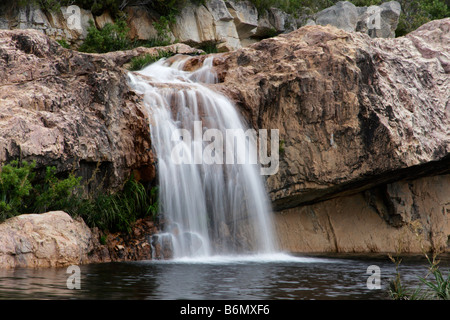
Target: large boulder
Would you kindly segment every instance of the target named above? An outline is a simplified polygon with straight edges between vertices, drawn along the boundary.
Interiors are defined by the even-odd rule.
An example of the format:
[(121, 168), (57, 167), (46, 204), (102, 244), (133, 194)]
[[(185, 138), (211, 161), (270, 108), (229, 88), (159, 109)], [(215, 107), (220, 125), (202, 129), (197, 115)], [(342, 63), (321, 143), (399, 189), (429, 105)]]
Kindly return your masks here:
[(0, 268), (29, 267), (59, 267), (71, 265), (78, 265), (91, 261), (89, 254), (94, 248), (94, 243), (96, 242), (91, 231), (82, 220), (74, 220), (67, 213), (60, 211), (54, 211), (42, 214), (26, 214), (11, 218), (0, 224)]
[[(242, 111), (249, 124), (255, 128), (278, 129), (282, 143), (280, 149), (280, 165), (278, 173), (267, 177), (267, 187), (275, 210), (281, 212), (307, 207), (314, 203), (322, 203), (346, 196), (360, 194), (380, 200), (386, 206), (377, 206), (375, 200), (368, 200), (376, 215), (387, 225), (386, 230), (396, 230), (419, 218), (425, 224), (428, 234), (435, 234), (430, 241), (441, 246), (448, 233), (446, 218), (427, 219), (427, 215), (446, 212), (450, 199), (441, 195), (432, 197), (440, 200), (430, 207), (422, 205), (426, 192), (421, 192), (422, 197), (414, 197), (419, 191), (413, 188), (406, 188), (405, 179), (412, 180), (449, 173), (450, 155), (450, 66), (450, 18), (427, 23), (405, 37), (386, 40), (371, 37), (362, 33), (348, 32), (334, 27), (308, 26), (288, 34), (265, 40), (234, 52), (216, 56), (214, 63), (220, 83), (214, 86), (230, 97)], [(442, 178), (433, 188), (433, 183), (427, 184), (429, 194), (440, 193), (439, 188), (450, 189), (448, 178)], [(350, 216), (359, 209), (348, 207)], [(430, 231), (440, 229), (441, 233)]]
[(401, 5), (396, 1), (384, 2), (381, 6), (358, 7), (359, 16), (356, 31), (367, 33), (370, 37), (395, 38), (395, 30), (396, 30), (401, 12)]
[(373, 37), (391, 38), (395, 37), (395, 32), (401, 11), (401, 5), (396, 1), (385, 2), (379, 6), (357, 7), (349, 1), (341, 1), (336, 4), (317, 13), (315, 23), (322, 26), (331, 25), (349, 32), (356, 31), (366, 33)]
[(357, 7), (353, 4), (347, 1), (341, 1), (336, 4), (332, 6), (321, 11), (317, 14), (316, 23), (324, 26), (331, 25), (349, 32), (355, 31), (359, 16)]

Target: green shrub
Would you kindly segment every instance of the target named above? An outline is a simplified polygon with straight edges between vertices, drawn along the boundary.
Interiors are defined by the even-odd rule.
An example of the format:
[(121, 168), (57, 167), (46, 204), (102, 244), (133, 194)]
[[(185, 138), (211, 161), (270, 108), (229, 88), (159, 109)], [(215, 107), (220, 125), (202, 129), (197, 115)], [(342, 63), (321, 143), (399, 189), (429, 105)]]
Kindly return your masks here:
[(0, 221), (4, 220), (24, 212), (27, 208), (28, 198), (33, 188), (31, 182), (35, 176), (33, 170), (36, 166), (35, 162), (30, 164), (24, 161), (19, 163), (19, 161), (12, 161), (11, 163), (2, 167), (0, 173)]
[(402, 36), (416, 29), (422, 25), (432, 20), (445, 18), (450, 16), (450, 8), (444, 1), (438, 0), (412, 1), (403, 0), (399, 0), (402, 7), (402, 12), (400, 16), (398, 25), (396, 31), (396, 36)]
[(83, 197), (82, 192), (81, 178), (71, 173), (65, 178), (56, 177), (56, 167), (47, 167), (44, 178), (39, 179), (34, 171), (37, 164), (32, 163), (13, 161), (11, 163), (3, 166), (0, 172), (0, 222), (17, 215), (27, 213), (41, 213), (56, 210), (62, 210), (74, 217), (80, 216), (91, 227), (97, 227), (102, 230), (128, 232), (137, 218), (148, 217), (156, 218), (158, 211), (158, 190), (155, 186), (148, 193), (144, 186), (132, 177), (126, 182), (122, 190), (116, 193), (110, 194), (103, 193), (93, 194)]
[(108, 23), (100, 30), (96, 28), (93, 21), (89, 21), (90, 25), (86, 38), (82, 45), (79, 47), (79, 51), (90, 53), (104, 53), (113, 51), (126, 50), (131, 48), (131, 41), (128, 36), (129, 29), (125, 20), (120, 18), (115, 24)]
[(166, 16), (161, 16), (159, 20), (155, 22), (153, 22), (153, 26), (154, 26), (157, 32), (157, 38), (154, 40), (158, 42), (159, 46), (169, 45), (171, 43), (170, 32), (170, 24), (176, 23), (175, 22), (175, 15), (171, 14), (170, 14)]
[(63, 48), (70, 49), (70, 46), (65, 39), (60, 39), (62, 40), (56, 40)]
[(68, 177), (64, 179), (60, 179), (56, 177), (56, 167), (47, 167), (45, 176), (43, 182), (34, 186), (34, 191), (33, 212), (44, 212), (56, 210), (69, 210), (76, 200), (75, 191), (80, 185), (81, 177), (77, 177), (71, 172)]
[(147, 217), (156, 218), (158, 210), (157, 188), (155, 187), (148, 193), (143, 185), (132, 178), (130, 178), (126, 183), (122, 191), (115, 194), (108, 194), (100, 193), (82, 202), (77, 214), (82, 217), (89, 226), (95, 226), (102, 230), (129, 232), (132, 225), (138, 218)]
[(153, 63), (163, 58), (167, 58), (172, 56), (175, 54), (169, 51), (164, 51), (160, 50), (157, 55), (148, 54), (141, 56), (135, 57), (131, 59), (130, 64), (129, 70), (131, 71), (135, 71), (140, 70)]

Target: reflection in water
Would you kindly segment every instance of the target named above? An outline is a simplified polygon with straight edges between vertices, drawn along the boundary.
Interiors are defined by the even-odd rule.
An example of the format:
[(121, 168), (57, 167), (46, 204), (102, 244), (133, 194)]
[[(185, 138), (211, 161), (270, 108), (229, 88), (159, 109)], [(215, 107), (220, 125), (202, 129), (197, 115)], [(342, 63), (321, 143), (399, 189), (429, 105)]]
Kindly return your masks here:
[[(96, 264), (81, 266), (81, 290), (69, 290), (66, 286), (67, 277), (66, 268), (32, 269), (0, 270), (0, 299), (174, 299), (212, 300), (217, 299), (263, 299), (267, 300), (286, 299), (388, 299), (387, 292), (388, 281), (395, 276), (395, 266), (385, 257), (348, 257), (338, 256), (318, 259), (314, 258), (259, 259), (250, 259), (232, 260), (228, 258), (212, 258), (207, 261), (190, 260), (172, 261), (148, 261)], [(420, 284), (418, 277), (427, 275), (427, 265), (423, 258), (403, 259), (400, 269), (403, 283), (415, 287)], [(381, 278), (382, 290), (369, 290), (366, 285), (369, 276), (366, 272), (368, 265), (378, 265), (381, 269)], [(446, 275), (449, 264), (449, 257), (442, 259), (441, 266)]]

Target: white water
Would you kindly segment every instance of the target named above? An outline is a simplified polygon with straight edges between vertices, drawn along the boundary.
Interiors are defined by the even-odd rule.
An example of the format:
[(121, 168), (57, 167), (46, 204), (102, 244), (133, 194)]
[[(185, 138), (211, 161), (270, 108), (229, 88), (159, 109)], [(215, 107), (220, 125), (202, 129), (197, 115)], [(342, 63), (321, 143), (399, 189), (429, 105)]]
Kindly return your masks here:
[[(277, 251), (273, 233), (269, 201), (257, 165), (247, 164), (176, 164), (171, 157), (172, 149), (181, 142), (172, 140), (172, 133), (178, 129), (187, 129), (194, 138), (191, 144), (200, 144), (204, 147), (211, 142), (205, 142), (194, 137), (194, 121), (202, 121), (203, 129), (218, 129), (222, 131), (229, 129), (247, 129), (233, 105), (225, 96), (213, 91), (203, 84), (216, 83), (216, 77), (212, 70), (212, 58), (206, 58), (203, 67), (194, 72), (181, 71), (187, 57), (177, 56), (167, 60), (163, 59), (130, 76), (130, 84), (133, 89), (144, 96), (144, 101), (149, 113), (152, 144), (158, 160), (159, 195), (160, 211), (165, 218), (164, 238), (170, 237), (173, 248), (174, 258), (203, 258), (217, 256), (233, 256), (237, 254), (269, 254)], [(186, 143), (183, 147), (195, 151), (192, 145)]]

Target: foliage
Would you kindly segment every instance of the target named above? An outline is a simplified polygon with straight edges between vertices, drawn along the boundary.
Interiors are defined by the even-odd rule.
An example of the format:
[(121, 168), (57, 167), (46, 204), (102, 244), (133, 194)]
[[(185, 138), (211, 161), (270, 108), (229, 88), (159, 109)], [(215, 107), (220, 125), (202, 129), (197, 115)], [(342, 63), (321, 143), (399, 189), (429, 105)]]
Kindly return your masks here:
[(131, 48), (131, 41), (128, 36), (129, 29), (125, 20), (120, 18), (115, 24), (108, 23), (100, 30), (95, 27), (93, 20), (89, 21), (90, 25), (86, 39), (80, 47), (78, 51), (90, 53), (104, 53), (113, 51), (126, 50)]
[(132, 177), (126, 182), (120, 192), (109, 194), (102, 193), (92, 194), (88, 197), (82, 197), (81, 177), (77, 177), (71, 172), (64, 178), (58, 178), (55, 167), (47, 167), (44, 178), (39, 178), (35, 171), (36, 163), (32, 163), (13, 161), (2, 167), (0, 173), (0, 222), (17, 215), (27, 213), (41, 213), (54, 210), (62, 210), (73, 216), (80, 216), (91, 227), (97, 227), (102, 230), (127, 232), (135, 220), (142, 217), (156, 217), (158, 210), (158, 190), (155, 186), (147, 192), (146, 188)]
[(156, 0), (147, 2), (147, 7), (157, 12), (163, 16), (168, 16), (173, 15), (175, 16), (180, 13), (182, 9), (190, 3), (196, 5), (200, 5), (205, 4), (206, 0)]
[(104, 11), (108, 11), (110, 13), (114, 16), (120, 13), (120, 11), (126, 6), (126, 1), (120, 0), (77, 0), (72, 2), (80, 7), (91, 11), (93, 15), (101, 15)]
[(142, 217), (151, 217), (155, 218), (158, 211), (157, 188), (155, 187), (150, 190), (150, 194), (148, 194), (144, 186), (131, 177), (126, 183), (123, 189), (120, 193), (112, 194), (107, 194), (99, 193), (89, 200), (82, 201), (80, 210), (76, 213), (80, 215), (89, 226), (95, 226), (102, 230), (129, 232), (133, 222)]
[(198, 48), (202, 50), (207, 54), (218, 53), (217, 43), (209, 42), (205, 44), (198, 47)]
[(63, 48), (70, 49), (70, 46), (65, 39), (60, 39), (62, 40), (56, 40)]
[(33, 171), (36, 165), (35, 163), (28, 164), (27, 162), (12, 161), (11, 163), (2, 167), (0, 173), (0, 221), (1, 221), (19, 214), (28, 209), (26, 200), (33, 188), (31, 182), (34, 179), (35, 175)]
[(159, 49), (158, 54), (154, 55), (152, 54), (148, 54), (141, 56), (135, 57), (131, 59), (129, 70), (131, 71), (135, 71), (140, 70), (153, 63), (163, 58), (167, 58), (173, 56), (174, 54), (173, 52), (160, 50)]
[[(429, 274), (425, 277), (420, 279), (433, 293), (436, 298), (444, 300), (450, 300), (450, 271), (445, 279), (440, 269), (439, 270), (438, 262), (435, 261), (435, 256), (432, 261), (427, 257), (429, 264)], [(434, 281), (426, 279), (430, 274), (434, 276)]]
[(175, 15), (171, 14), (168, 14), (170, 15), (160, 17), (159, 21), (157, 21), (153, 22), (153, 26), (154, 26), (157, 32), (157, 38), (153, 40), (160, 46), (162, 46), (169, 45), (171, 42), (170, 33), (170, 29), (169, 25), (172, 23), (175, 23)]
[(33, 4), (38, 6), (40, 8), (47, 11), (52, 11), (54, 12), (60, 10), (61, 6), (66, 6), (72, 4), (73, 1), (67, 0), (18, 0), (16, 5), (22, 6), (20, 7), (25, 6), (29, 4)]
[(402, 284), (401, 279), (399, 268), (400, 264), (402, 260), (398, 255), (394, 258), (390, 254), (388, 255), (391, 260), (396, 266), (396, 271), (395, 278), (390, 281), (389, 284), (388, 293), (391, 299), (396, 300), (422, 300), (427, 298), (426, 294), (422, 292), (422, 289), (418, 287), (414, 291), (406, 287)]
[[(420, 281), (428, 287), (428, 292), (419, 287), (413, 290), (403, 286), (400, 276), (399, 267), (401, 260), (399, 257), (399, 253), (401, 249), (400, 245), (397, 249), (397, 255), (394, 259), (390, 254), (389, 257), (396, 265), (396, 278), (390, 281), (388, 293), (393, 300), (412, 300), (435, 299), (450, 300), (450, 270), (448, 273), (447, 278), (444, 277), (438, 265), (439, 261), (436, 259), (439, 254), (439, 250), (435, 251), (431, 259), (426, 251), (424, 246), (423, 227), (420, 222), (416, 220), (408, 224), (419, 242), (421, 249), (429, 264), (428, 273), (425, 277), (419, 277)], [(426, 279), (431, 275), (433, 275), (434, 279)]]
[(397, 36), (402, 36), (416, 29), (420, 26), (432, 20), (445, 18), (450, 16), (450, 8), (444, 1), (438, 0), (413, 1), (403, 0), (398, 0), (402, 7), (402, 12), (400, 16), (398, 25), (396, 31)]
[(279, 154), (281, 155), (285, 153), (285, 140), (281, 140), (283, 139), (279, 140)]

